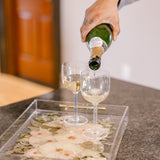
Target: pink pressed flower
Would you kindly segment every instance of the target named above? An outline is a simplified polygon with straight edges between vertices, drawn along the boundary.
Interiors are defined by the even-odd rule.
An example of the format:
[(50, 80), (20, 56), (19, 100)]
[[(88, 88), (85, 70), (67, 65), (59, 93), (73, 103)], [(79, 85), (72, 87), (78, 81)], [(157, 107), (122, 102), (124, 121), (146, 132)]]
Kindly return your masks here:
[(76, 138), (76, 136), (68, 136), (67, 138), (70, 140), (75, 140)]
[(42, 156), (37, 149), (31, 149), (27, 151), (24, 153), (25, 156), (30, 157), (41, 157)]
[(87, 125), (80, 126), (80, 127), (76, 129), (76, 133), (82, 135), (83, 132), (87, 129), (92, 127), (91, 124), (85, 124)]
[(63, 154), (65, 158), (67, 158), (71, 159), (75, 157), (75, 156), (74, 152), (70, 151), (64, 151)]
[(32, 131), (31, 134), (33, 137), (41, 138), (51, 135), (51, 134), (48, 130), (42, 129), (38, 130), (40, 131)]
[(76, 155), (75, 156), (74, 152), (67, 150), (61, 150), (63, 151), (59, 151), (57, 155), (59, 157), (57, 158), (64, 159), (73, 159)]

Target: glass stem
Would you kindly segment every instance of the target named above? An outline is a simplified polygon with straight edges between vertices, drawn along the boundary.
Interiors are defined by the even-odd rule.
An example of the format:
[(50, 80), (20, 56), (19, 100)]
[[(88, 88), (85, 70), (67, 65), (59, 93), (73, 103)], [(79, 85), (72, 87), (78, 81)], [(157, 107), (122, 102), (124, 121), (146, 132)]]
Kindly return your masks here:
[(98, 116), (97, 112), (97, 108), (98, 104), (93, 104), (93, 108), (94, 106), (93, 111), (93, 127), (95, 133), (97, 130), (97, 116)]
[(78, 110), (78, 93), (74, 93), (74, 101), (75, 105), (74, 109), (75, 107), (74, 115), (74, 119), (77, 123), (79, 121)]

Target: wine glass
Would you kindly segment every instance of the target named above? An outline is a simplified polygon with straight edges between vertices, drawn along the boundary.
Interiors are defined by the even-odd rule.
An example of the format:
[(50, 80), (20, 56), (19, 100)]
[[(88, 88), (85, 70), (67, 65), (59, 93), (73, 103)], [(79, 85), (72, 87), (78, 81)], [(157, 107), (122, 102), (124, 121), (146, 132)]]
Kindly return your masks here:
[(80, 77), (81, 69), (84, 68), (85, 64), (84, 66), (83, 63), (74, 63), (64, 62), (62, 65), (62, 81), (65, 87), (71, 91), (73, 92), (74, 98), (74, 105), (75, 103), (74, 110), (74, 115), (66, 116), (65, 117), (64, 121), (66, 124), (73, 125), (82, 125), (87, 123), (88, 121), (89, 120), (85, 117), (78, 114), (78, 94), (80, 91)]
[(88, 138), (96, 140), (99, 140), (103, 138), (107, 137), (108, 133), (108, 129), (105, 128), (97, 123), (98, 116), (97, 109), (98, 104), (106, 99), (109, 94), (110, 88), (110, 77), (109, 72), (100, 69), (96, 71), (90, 70), (89, 70), (81, 72), (81, 92), (84, 99), (93, 104), (93, 125), (91, 128), (87, 129), (83, 132), (83, 135)]

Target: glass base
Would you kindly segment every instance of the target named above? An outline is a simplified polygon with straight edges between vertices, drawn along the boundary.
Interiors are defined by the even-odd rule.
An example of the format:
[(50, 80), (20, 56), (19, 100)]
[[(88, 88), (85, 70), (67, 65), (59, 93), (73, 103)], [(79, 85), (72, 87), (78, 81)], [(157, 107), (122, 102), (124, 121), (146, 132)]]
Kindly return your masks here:
[(88, 119), (86, 117), (82, 116), (78, 116), (78, 118), (76, 121), (74, 116), (67, 116), (64, 118), (64, 122), (69, 125), (78, 126), (86, 124), (88, 121)]
[(107, 128), (102, 128), (94, 129), (96, 128), (92, 128), (88, 129), (83, 132), (83, 136), (88, 139), (96, 140), (100, 140), (106, 138), (109, 134), (110, 130)]

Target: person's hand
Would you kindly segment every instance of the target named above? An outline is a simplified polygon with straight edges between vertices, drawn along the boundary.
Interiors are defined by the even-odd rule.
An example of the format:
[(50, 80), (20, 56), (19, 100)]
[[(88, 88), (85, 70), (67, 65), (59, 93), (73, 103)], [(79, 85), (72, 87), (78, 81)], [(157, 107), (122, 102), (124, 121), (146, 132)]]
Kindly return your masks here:
[(87, 41), (86, 40), (86, 37), (90, 30), (99, 24), (103, 23), (107, 23), (111, 25), (113, 30), (113, 40), (116, 40), (118, 35), (120, 31), (119, 20), (118, 9), (118, 5), (117, 7), (118, 0), (96, 0), (96, 2), (86, 10), (85, 15), (84, 21), (82, 26), (81, 27), (80, 32), (81, 30), (81, 37), (83, 42)]

